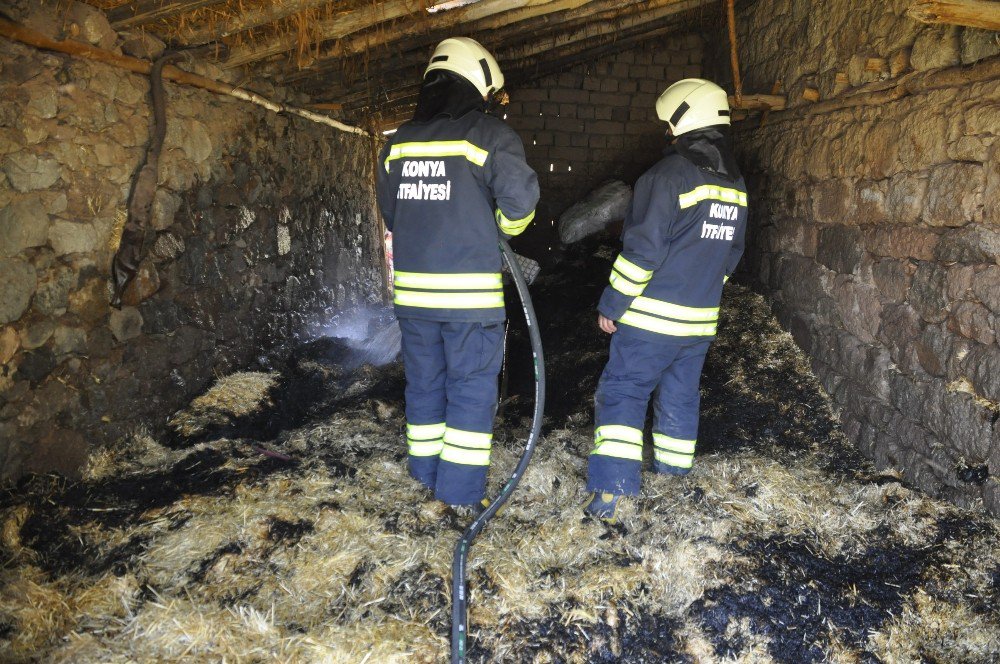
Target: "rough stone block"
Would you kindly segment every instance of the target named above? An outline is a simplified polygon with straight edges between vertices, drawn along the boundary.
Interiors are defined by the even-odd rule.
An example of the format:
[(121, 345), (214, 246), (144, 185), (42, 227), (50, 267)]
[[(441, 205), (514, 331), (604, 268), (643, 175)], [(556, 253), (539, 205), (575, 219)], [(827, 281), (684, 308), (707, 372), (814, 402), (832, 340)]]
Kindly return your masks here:
[(943, 377), (947, 374), (949, 360), (953, 357), (954, 347), (954, 337), (946, 329), (944, 325), (932, 325), (925, 327), (919, 338), (912, 344), (912, 349), (921, 368), (932, 376)]
[(947, 315), (947, 271), (934, 263), (922, 262), (917, 267), (907, 299), (924, 320), (935, 323), (943, 321)]
[(910, 227), (884, 226), (878, 226), (865, 230), (865, 249), (873, 255), (897, 258), (911, 258), (917, 260), (933, 260), (935, 256), (935, 249), (939, 241), (939, 235), (928, 229)]
[(68, 297), (70, 292), (78, 286), (79, 276), (77, 271), (68, 267), (59, 267), (38, 283), (33, 302), (34, 310), (43, 314), (51, 316), (57, 316), (65, 313), (68, 307)]
[(117, 36), (103, 12), (95, 7), (79, 2), (71, 2), (64, 16), (69, 34), (76, 39), (99, 47), (103, 49), (109, 49), (114, 46)]
[(37, 283), (36, 270), (31, 264), (17, 258), (0, 259), (0, 324), (18, 320), (27, 308), (35, 291)]
[(1000, 266), (995, 265), (991, 265), (975, 273), (972, 280), (971, 288), (976, 298), (990, 309), (995, 314), (1000, 314)]
[(961, 59), (961, 49), (959, 41), (959, 28), (954, 26), (928, 27), (918, 37), (912, 48), (911, 57), (911, 64), (917, 71), (952, 66), (958, 64)]
[(908, 173), (902, 173), (894, 176), (889, 181), (886, 199), (886, 211), (893, 221), (900, 223), (911, 223), (920, 218), (924, 208), (924, 201), (927, 194), (928, 182), (926, 177), (912, 175)]
[(20, 254), (24, 249), (43, 245), (47, 242), (49, 218), (41, 201), (37, 198), (22, 198), (0, 209), (0, 256), (12, 256)]
[(165, 43), (153, 35), (145, 31), (125, 34), (121, 48), (125, 54), (138, 58), (152, 60), (156, 59), (166, 48)]
[(89, 253), (96, 249), (98, 240), (94, 226), (88, 223), (82, 223), (60, 220), (52, 224), (48, 233), (49, 243), (58, 255), (78, 253)]
[(995, 33), (985, 30), (965, 29), (961, 31), (960, 42), (960, 57), (962, 64), (969, 64), (996, 55), (1000, 52), (1000, 45), (997, 41)]
[(958, 163), (936, 167), (929, 176), (929, 188), (923, 219), (929, 226), (963, 226), (976, 220), (980, 216), (977, 211), (982, 205), (982, 194), (985, 182), (983, 168), (977, 165)]
[(836, 279), (833, 291), (833, 298), (836, 303), (838, 312), (845, 329), (865, 343), (873, 343), (877, 334), (881, 321), (882, 305), (875, 290), (868, 286), (858, 283), (849, 277), (841, 276)]
[(818, 261), (833, 271), (840, 273), (852, 273), (857, 270), (863, 255), (861, 230), (853, 226), (838, 225), (838, 226), (820, 228), (818, 236), (818, 245), (816, 255)]
[(889, 259), (874, 262), (872, 269), (873, 282), (885, 300), (898, 304), (905, 300), (912, 282), (912, 277), (916, 270), (915, 266), (908, 261)]
[(939, 260), (946, 263), (995, 263), (1000, 261), (1000, 227), (994, 227), (978, 224), (974, 224), (958, 230), (949, 232), (942, 237), (935, 250), (935, 257)]
[(48, 188), (57, 182), (62, 175), (62, 168), (56, 159), (49, 158), (41, 158), (24, 150), (6, 155), (3, 162), (3, 170), (11, 186), (16, 190), (22, 192)]
[(966, 337), (987, 345), (993, 344), (995, 340), (994, 328), (996, 321), (987, 308), (978, 303), (963, 301), (955, 305), (948, 320), (948, 329), (958, 333)]
[(119, 310), (112, 310), (109, 321), (109, 326), (112, 333), (117, 341), (122, 342), (132, 339), (138, 336), (142, 330), (143, 320), (139, 311), (134, 307), (124, 307)]
[(55, 324), (50, 320), (44, 319), (31, 322), (21, 328), (20, 337), (20, 342), (22, 347), (27, 350), (33, 350), (46, 344), (53, 334), (55, 330)]
[(850, 181), (838, 179), (826, 179), (819, 182), (813, 189), (813, 208), (816, 220), (824, 223), (837, 224), (856, 223), (856, 203), (854, 197), (854, 187)]

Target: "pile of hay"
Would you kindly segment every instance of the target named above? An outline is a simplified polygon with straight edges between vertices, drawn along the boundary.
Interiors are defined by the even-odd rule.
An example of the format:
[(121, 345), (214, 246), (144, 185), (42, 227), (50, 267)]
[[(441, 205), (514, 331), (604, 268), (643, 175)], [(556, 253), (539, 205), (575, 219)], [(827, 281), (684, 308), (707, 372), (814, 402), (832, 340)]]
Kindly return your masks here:
[[(470, 564), (472, 662), (714, 662), (995, 661), (1000, 650), (1000, 537), (994, 520), (928, 498), (904, 485), (896, 473), (876, 472), (846, 444), (802, 355), (773, 321), (762, 298), (734, 285), (728, 288), (722, 335), (711, 353), (704, 379), (702, 445), (694, 472), (685, 478), (645, 475), (642, 496), (626, 505), (621, 523), (612, 527), (583, 518), (585, 460), (592, 444), (590, 401), (607, 343), (590, 320), (611, 252), (580, 249), (566, 260), (566, 271), (544, 277), (537, 295), (545, 326), (552, 404), (535, 460), (515, 496), (473, 547)], [(3, 567), (0, 583), (0, 661), (88, 662), (181, 661), (438, 662), (448, 654), (451, 553), (465, 520), (433, 499), (405, 474), (400, 368), (361, 371), (352, 401), (341, 400), (343, 385), (318, 391), (312, 404), (266, 442), (233, 436), (168, 450), (147, 435), (137, 435), (93, 465), (94, 473), (78, 484), (48, 476), (36, 477), (0, 498)], [(514, 375), (514, 398), (500, 424), (491, 479), (494, 491), (513, 468), (527, 432), (530, 396), (528, 375)], [(275, 383), (267, 393), (275, 404), (307, 378), (313, 392), (327, 370), (320, 359)], [(526, 342), (514, 335), (510, 361), (516, 369)], [(260, 395), (258, 381), (228, 380)]]

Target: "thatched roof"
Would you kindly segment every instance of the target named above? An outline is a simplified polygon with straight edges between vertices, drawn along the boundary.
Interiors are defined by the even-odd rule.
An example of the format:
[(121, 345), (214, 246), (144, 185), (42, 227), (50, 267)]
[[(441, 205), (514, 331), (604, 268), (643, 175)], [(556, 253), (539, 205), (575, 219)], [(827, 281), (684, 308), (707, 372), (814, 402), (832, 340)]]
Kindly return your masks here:
[(224, 43), (229, 52), (216, 58), (221, 67), (242, 71), (247, 87), (264, 80), (310, 94), (315, 102), (341, 109), (350, 116), (373, 113), (385, 116), (407, 111), (412, 103), (432, 46), (447, 36), (461, 35), (475, 37), (496, 54), (510, 83), (520, 83), (671, 32), (687, 29), (718, 16), (719, 3), (711, 0), (130, 0), (86, 0), (106, 12), (115, 30), (145, 30), (176, 46)]

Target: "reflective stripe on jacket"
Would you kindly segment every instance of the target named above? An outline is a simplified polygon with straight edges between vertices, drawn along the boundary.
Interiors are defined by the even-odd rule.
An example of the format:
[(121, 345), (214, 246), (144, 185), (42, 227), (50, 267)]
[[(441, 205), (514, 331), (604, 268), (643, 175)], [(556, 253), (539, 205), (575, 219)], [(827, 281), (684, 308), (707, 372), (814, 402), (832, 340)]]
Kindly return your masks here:
[(378, 204), (388, 229), (393, 233), (395, 303), (398, 316), (440, 321), (497, 322), (505, 318), (498, 239), (501, 232), (509, 236), (522, 233), (533, 218), (539, 192), (536, 173), (525, 162), (523, 145), (517, 134), (499, 119), (474, 110), (456, 119), (441, 115), (426, 123), (408, 122), (401, 126), (380, 152), (377, 187)]
[(742, 255), (748, 212), (746, 188), (742, 177), (732, 182), (699, 168), (678, 154), (670, 153), (638, 179), (625, 222), (622, 251), (614, 262), (607, 286), (597, 307), (604, 316), (647, 333), (672, 337), (706, 337), (715, 336), (723, 284), (735, 269)]

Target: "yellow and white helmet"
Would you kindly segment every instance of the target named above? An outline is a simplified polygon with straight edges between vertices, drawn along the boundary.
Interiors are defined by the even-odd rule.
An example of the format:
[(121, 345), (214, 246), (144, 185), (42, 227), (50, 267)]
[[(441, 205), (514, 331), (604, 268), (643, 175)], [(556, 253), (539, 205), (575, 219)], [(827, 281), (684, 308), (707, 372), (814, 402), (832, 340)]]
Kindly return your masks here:
[(495, 59), (483, 46), (473, 39), (465, 37), (448, 38), (439, 43), (434, 51), (423, 77), (435, 70), (443, 70), (452, 72), (469, 81), (485, 97), (502, 88), (504, 84), (504, 77)]
[(731, 124), (730, 109), (726, 92), (719, 86), (707, 80), (693, 78), (680, 80), (667, 88), (657, 99), (655, 106), (658, 118), (667, 122), (673, 135), (678, 136), (691, 131), (711, 126)]

